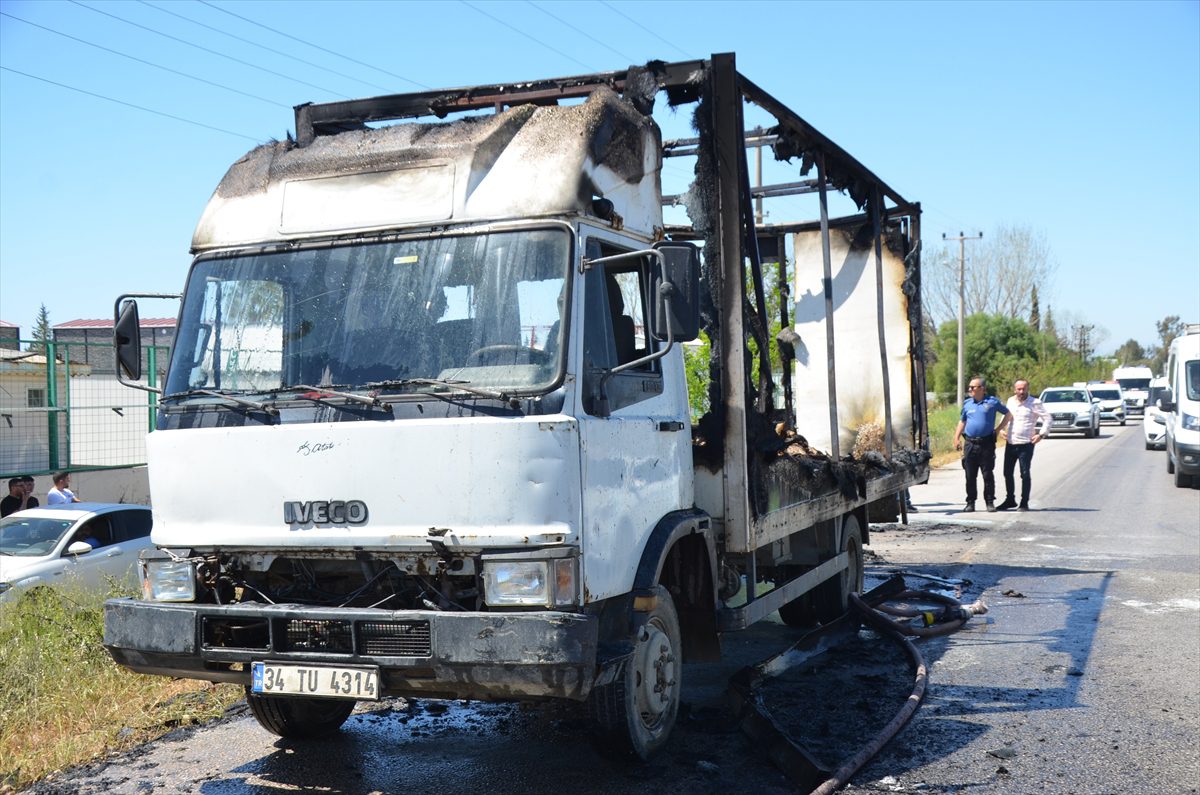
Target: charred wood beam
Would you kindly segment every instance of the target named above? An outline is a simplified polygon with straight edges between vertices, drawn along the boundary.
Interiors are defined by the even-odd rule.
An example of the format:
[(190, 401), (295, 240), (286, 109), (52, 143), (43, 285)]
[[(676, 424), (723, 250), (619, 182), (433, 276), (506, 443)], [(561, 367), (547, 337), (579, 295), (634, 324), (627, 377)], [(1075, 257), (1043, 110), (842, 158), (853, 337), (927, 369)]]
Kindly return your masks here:
[[(693, 156), (698, 155), (700, 138), (687, 138), (670, 140), (663, 143), (663, 157), (671, 157)], [(778, 135), (765, 134), (760, 130), (744, 132), (745, 145), (746, 149), (773, 146), (781, 139)]]
[[(297, 141), (301, 147), (311, 143), (316, 135), (336, 132), (348, 125), (361, 125), (367, 122), (418, 118), (428, 116), (440, 118), (456, 112), (496, 109), (519, 104), (553, 105), (560, 100), (586, 97), (599, 86), (604, 85), (620, 92), (625, 90), (627, 78), (635, 69), (627, 69), (576, 76), (389, 95), (364, 99), (315, 104), (307, 103), (295, 107)], [(652, 74), (658, 91), (667, 90), (677, 98), (688, 99), (689, 93), (677, 91), (695, 83), (697, 74), (704, 72), (706, 61), (697, 60), (676, 63), (653, 62), (637, 69), (637, 75)]]
[[(804, 195), (814, 193), (819, 190), (816, 180), (808, 180), (799, 182), (750, 187), (750, 198), (771, 198), (794, 195)], [(684, 198), (685, 194), (667, 194), (662, 196), (661, 201), (664, 206), (676, 206), (685, 203)], [(759, 224), (760, 229), (766, 228)]]
[(804, 154), (806, 162), (811, 162), (813, 154), (820, 153), (824, 156), (826, 168), (832, 180), (841, 187), (848, 189), (861, 208), (867, 197), (864, 188), (875, 185), (883, 195), (891, 199), (898, 205), (907, 204), (904, 198), (847, 152), (821, 133), (779, 101), (744, 76), (739, 75), (742, 90), (746, 99), (768, 111), (780, 122), (781, 132), (791, 134), (799, 148), (795, 153), (787, 149), (776, 149), (777, 158), (786, 159), (797, 154)]

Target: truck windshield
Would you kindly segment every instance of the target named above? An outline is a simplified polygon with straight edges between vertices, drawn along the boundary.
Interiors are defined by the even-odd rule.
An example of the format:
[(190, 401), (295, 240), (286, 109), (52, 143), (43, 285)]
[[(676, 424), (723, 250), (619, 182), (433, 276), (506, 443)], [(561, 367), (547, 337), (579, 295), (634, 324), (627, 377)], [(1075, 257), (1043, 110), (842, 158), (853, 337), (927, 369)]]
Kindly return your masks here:
[(1120, 386), (1123, 390), (1149, 390), (1150, 378), (1123, 378), (1117, 379)]
[(190, 273), (166, 386), (167, 398), (205, 389), (240, 395), (273, 394), (302, 384), (349, 390), (440, 390), (469, 385), (499, 391), (538, 392), (554, 384), (562, 367), (560, 338), (571, 242), (565, 230), (538, 229), (486, 234), (339, 245), (198, 260)]

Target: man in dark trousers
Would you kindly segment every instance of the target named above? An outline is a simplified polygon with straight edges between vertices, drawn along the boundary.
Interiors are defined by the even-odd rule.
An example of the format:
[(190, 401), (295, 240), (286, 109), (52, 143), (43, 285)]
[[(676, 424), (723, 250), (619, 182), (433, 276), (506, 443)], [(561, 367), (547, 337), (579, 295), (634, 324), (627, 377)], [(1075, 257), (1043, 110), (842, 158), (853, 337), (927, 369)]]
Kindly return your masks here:
[[(963, 512), (974, 512), (977, 498), (977, 473), (983, 472), (984, 498), (988, 511), (995, 511), (995, 484), (994, 473), (996, 438), (997, 433), (1005, 429), (1011, 418), (1009, 411), (996, 397), (986, 395), (986, 381), (979, 375), (969, 381), (969, 398), (965, 400), (961, 412), (961, 418), (954, 433), (954, 445), (956, 450), (963, 450), (963, 465), (966, 475), (966, 502)], [(994, 424), (997, 412), (1004, 415), (998, 427)]]

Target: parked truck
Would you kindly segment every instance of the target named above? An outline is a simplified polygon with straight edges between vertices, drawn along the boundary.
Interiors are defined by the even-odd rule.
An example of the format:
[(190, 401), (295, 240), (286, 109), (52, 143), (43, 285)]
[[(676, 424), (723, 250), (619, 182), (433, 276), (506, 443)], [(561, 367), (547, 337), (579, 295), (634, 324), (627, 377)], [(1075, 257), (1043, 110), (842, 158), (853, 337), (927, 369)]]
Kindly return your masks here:
[[(147, 443), (156, 550), (142, 560), (143, 596), (107, 602), (104, 643), (116, 661), (138, 672), (242, 684), (260, 725), (284, 737), (325, 735), (339, 728), (357, 701), (393, 696), (493, 699), (557, 698), (586, 702), (599, 736), (644, 759), (667, 741), (679, 704), (684, 662), (719, 660), (722, 636), (777, 612), (794, 626), (831, 620), (862, 585), (869, 505), (895, 514), (902, 491), (928, 479), (919, 258), (919, 210), (846, 152), (737, 71), (733, 54), (596, 74), (298, 106), (295, 137), (257, 147), (229, 168), (198, 223), (165, 384), (143, 384), (135, 294), (116, 300), (116, 354), (127, 384), (159, 390), (157, 424)], [(809, 196), (816, 209), (809, 221), (763, 224), (753, 202), (782, 195)], [(806, 179), (752, 186), (747, 148), (766, 147)], [(653, 113), (690, 106), (695, 137), (664, 142)], [(692, 164), (691, 186), (681, 195), (663, 197), (660, 176), (666, 157)], [(753, 103), (775, 123), (747, 133), (742, 114)], [(828, 198), (848, 195), (855, 212), (831, 218)], [(663, 204), (685, 207), (687, 222), (666, 223)]]

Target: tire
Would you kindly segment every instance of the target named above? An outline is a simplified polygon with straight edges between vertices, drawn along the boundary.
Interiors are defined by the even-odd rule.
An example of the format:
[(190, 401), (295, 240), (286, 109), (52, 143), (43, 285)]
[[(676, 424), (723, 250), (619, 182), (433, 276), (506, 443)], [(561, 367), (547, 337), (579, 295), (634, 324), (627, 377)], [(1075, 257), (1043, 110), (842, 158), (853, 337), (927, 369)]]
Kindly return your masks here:
[(1151, 442), (1148, 439), (1145, 443), (1145, 449), (1148, 450), (1153, 450), (1155, 449), (1155, 445)]
[(1192, 476), (1184, 474), (1180, 469), (1176, 468), (1174, 472), (1174, 483), (1177, 488), (1186, 488), (1191, 486)]
[(1119, 425), (1123, 427), (1126, 425), (1126, 421), (1125, 420), (1121, 420), (1119, 423)]
[(615, 681), (594, 689), (589, 698), (589, 708), (600, 741), (609, 749), (623, 755), (647, 760), (667, 742), (677, 717), (682, 682), (681, 639), (678, 616), (670, 592), (659, 584), (656, 588), (657, 601), (635, 643), (634, 652)]
[(1166, 460), (1167, 466), (1167, 474), (1174, 474), (1176, 471), (1176, 469), (1174, 461), (1169, 450), (1167, 450)]
[(289, 739), (310, 739), (323, 737), (336, 733), (355, 708), (355, 701), (342, 699), (263, 696), (252, 694), (247, 687), (246, 698), (250, 710), (262, 728), (278, 736)]
[(790, 627), (801, 628), (807, 628), (816, 625), (819, 619), (813, 592), (808, 592), (780, 607), (779, 611), (780, 617), (784, 624)]
[(850, 608), (849, 593), (861, 593), (863, 588), (864, 574), (861, 527), (857, 515), (849, 514), (843, 518), (843, 540), (839, 551), (847, 552), (850, 558), (848, 568), (821, 584), (812, 592), (816, 615), (821, 624), (836, 620)]

